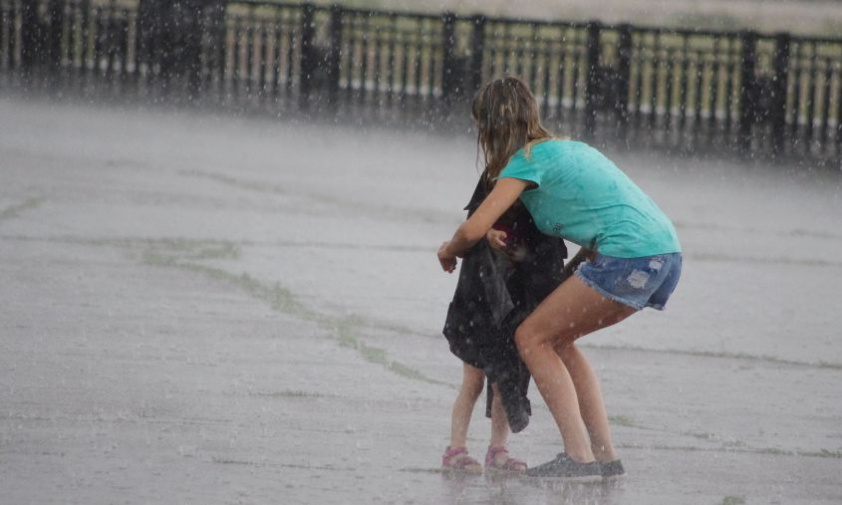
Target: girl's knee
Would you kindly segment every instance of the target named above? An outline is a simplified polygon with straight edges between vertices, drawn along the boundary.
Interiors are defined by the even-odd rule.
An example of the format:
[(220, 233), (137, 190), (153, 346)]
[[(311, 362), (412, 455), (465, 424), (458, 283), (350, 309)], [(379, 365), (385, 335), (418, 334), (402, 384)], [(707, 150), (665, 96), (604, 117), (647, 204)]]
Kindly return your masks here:
[(575, 352), (574, 343), (576, 339), (576, 335), (564, 332), (560, 334), (553, 334), (549, 335), (535, 330), (526, 325), (521, 325), (515, 332), (515, 343), (522, 358), (538, 346), (547, 345), (553, 348), (560, 357), (564, 353)]
[(516, 329), (514, 337), (516, 346), (522, 358), (525, 357), (537, 346), (544, 342), (546, 338), (545, 336), (526, 325), (524, 323)]

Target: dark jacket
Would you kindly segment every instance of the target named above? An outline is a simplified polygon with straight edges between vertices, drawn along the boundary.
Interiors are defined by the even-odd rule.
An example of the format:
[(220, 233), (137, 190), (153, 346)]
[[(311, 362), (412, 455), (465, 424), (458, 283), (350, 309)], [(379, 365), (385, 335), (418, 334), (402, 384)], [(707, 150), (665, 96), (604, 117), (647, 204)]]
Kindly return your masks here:
[[(531, 409), (527, 396), (530, 374), (518, 354), (513, 337), (517, 327), (562, 280), (563, 260), (568, 256), (563, 240), (542, 234), (535, 226), (530, 215), (520, 204), (515, 204), (496, 225), (506, 228), (510, 241), (517, 240), (523, 244), (527, 253), (523, 260), (513, 263), (504, 255), (492, 249), (484, 238), (465, 254), (461, 265), (457, 287), (448, 311), (443, 331), (453, 353), (465, 362), (484, 371), (490, 383), (497, 383), (512, 432), (519, 432), (527, 426)], [(481, 179), (467, 208), (469, 217), (487, 195), (486, 185)], [(490, 393), (487, 412), (490, 413)]]

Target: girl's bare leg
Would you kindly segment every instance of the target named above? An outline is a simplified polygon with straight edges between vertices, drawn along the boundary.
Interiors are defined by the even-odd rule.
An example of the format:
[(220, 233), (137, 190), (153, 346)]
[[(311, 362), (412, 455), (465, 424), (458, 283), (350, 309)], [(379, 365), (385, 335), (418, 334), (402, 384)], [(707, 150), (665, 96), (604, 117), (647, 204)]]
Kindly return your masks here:
[(453, 407), (452, 413), (451, 434), (450, 448), (465, 447), (467, 443), (467, 435), (474, 406), (484, 387), (484, 375), (483, 371), (467, 364), (463, 362), (463, 379), (461, 387)]
[(617, 460), (617, 455), (612, 443), (609, 425), (599, 382), (592, 368), (582, 352), (573, 343), (556, 349), (571, 376), (578, 398), (580, 412), (590, 438), (590, 445), (596, 460), (604, 462)]
[(491, 433), (490, 446), (502, 446), (506, 445), (510, 429), (497, 384), (492, 385), (493, 391), (493, 395), (491, 411)]
[[(544, 300), (538, 307), (517, 329), (515, 337), (519, 352), (530, 371), (540, 392), (555, 420), (563, 440), (565, 451), (574, 461), (583, 462), (594, 461), (595, 455), (588, 438), (588, 428), (594, 429), (600, 445), (609, 444), (607, 452), (614, 454), (609, 435), (606, 441), (607, 423), (602, 398), (595, 376), (589, 366), (582, 368), (582, 363), (588, 364), (583, 355), (574, 356), (570, 363), (574, 367), (575, 381), (581, 384), (588, 426), (583, 419), (577, 387), (569, 370), (556, 351), (557, 347), (563, 350), (581, 336), (616, 323), (634, 313), (634, 309), (604, 297), (575, 276), (568, 279)], [(601, 450), (601, 456), (605, 457), (606, 450)]]

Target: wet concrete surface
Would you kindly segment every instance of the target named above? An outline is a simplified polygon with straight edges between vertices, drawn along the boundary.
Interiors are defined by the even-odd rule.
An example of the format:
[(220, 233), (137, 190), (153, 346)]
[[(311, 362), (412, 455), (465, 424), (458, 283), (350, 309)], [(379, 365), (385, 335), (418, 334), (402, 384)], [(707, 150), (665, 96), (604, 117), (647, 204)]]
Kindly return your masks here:
[[(645, 312), (581, 342), (601, 377), (612, 428), (629, 475), (614, 483), (579, 485), (525, 478), (451, 477), (437, 471), (449, 431), (449, 415), (462, 369), (439, 333), (456, 278), (439, 272), (434, 251), (460, 221), (477, 174), (473, 138), (324, 125), (302, 125), (264, 119), (1, 98), (0, 103), (0, 489), (1, 503), (352, 503), (639, 504), (842, 503), (842, 352), (838, 288), (842, 275), (842, 177), (835, 173), (628, 154), (613, 156), (674, 218), (685, 249), (685, 276), (666, 313)], [(534, 416), (528, 429), (510, 439), (512, 454), (537, 465), (562, 449), (547, 409), (533, 389)], [(475, 411), (469, 444), (475, 457), (483, 455), (489, 430), (481, 399)]]

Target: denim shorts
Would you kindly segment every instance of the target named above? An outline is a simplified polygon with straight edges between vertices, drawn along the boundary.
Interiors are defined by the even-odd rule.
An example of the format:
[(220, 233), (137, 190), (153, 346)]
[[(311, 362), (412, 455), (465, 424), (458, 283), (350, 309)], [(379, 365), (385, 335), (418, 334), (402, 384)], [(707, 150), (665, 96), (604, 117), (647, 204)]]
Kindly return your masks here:
[(593, 261), (586, 261), (576, 270), (576, 275), (589, 286), (607, 298), (611, 299), (640, 310), (646, 307), (663, 310), (668, 299), (678, 283), (682, 267), (682, 256), (679, 252), (636, 258), (620, 258), (597, 254)]

